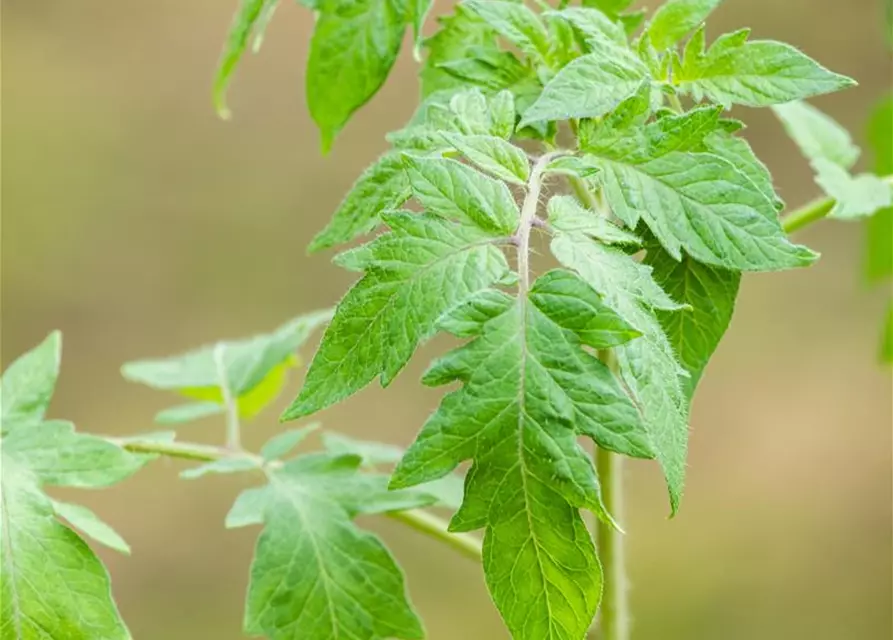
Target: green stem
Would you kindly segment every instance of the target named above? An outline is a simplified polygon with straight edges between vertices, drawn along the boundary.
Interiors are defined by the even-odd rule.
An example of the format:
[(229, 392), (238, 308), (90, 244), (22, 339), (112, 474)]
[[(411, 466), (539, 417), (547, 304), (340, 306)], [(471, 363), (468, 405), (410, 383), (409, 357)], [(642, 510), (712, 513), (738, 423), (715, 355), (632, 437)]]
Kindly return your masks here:
[(480, 540), (472, 535), (452, 533), (448, 531), (448, 524), (445, 520), (425, 511), (418, 510), (388, 512), (386, 515), (422, 533), (439, 540), (465, 556), (474, 560), (480, 561), (482, 557), (482, 545)]
[[(630, 636), (628, 587), (625, 569), (625, 554), (623, 533), (615, 527), (598, 520), (596, 528), (599, 555), (603, 569), (604, 583), (599, 626), (601, 640), (628, 640)], [(596, 448), (595, 462), (602, 491), (602, 497), (606, 509), (619, 522), (623, 520), (622, 468), (623, 457), (601, 448)]]
[[(823, 218), (829, 214), (836, 203), (835, 199), (828, 197), (815, 199), (783, 216), (781, 221), (783, 228), (788, 234), (801, 229), (810, 224)], [(884, 180), (893, 185), (893, 175), (880, 177)]]
[[(282, 463), (264, 461), (260, 456), (242, 451), (235, 451), (227, 447), (221, 447), (192, 443), (107, 437), (106, 439), (133, 453), (161, 455), (168, 457), (195, 461), (210, 462), (227, 458), (249, 458), (260, 466), (270, 468)], [(456, 534), (449, 531), (447, 521), (426, 511), (414, 509), (405, 511), (396, 511), (383, 514), (433, 538), (442, 542), (467, 557), (480, 561), (482, 557), (482, 546), (478, 539), (468, 534)]]
[(226, 410), (226, 447), (233, 451), (241, 451), (241, 430), (238, 404), (231, 391), (228, 377), (225, 366), (225, 354), (226, 344), (218, 343), (215, 348), (213, 354), (224, 406)]

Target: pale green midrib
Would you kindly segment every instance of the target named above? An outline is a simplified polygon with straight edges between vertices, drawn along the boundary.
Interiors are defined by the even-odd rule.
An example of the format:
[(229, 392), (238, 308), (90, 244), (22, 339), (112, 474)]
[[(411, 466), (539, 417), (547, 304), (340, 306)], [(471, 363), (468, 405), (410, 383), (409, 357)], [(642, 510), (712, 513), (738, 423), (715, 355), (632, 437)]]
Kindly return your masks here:
[[(287, 486), (279, 480), (274, 483), (279, 486), (294, 509), (302, 529), (306, 532), (312, 548), (317, 567), (320, 573), (326, 600), (326, 606), (331, 627), (336, 639), (339, 637), (341, 628), (333, 605), (334, 601), (331, 595), (329, 583), (331, 580), (322, 559), (322, 555), (311, 527), (308, 526), (308, 521), (303, 512), (301, 502), (292, 493), (293, 487)], [(289, 564), (289, 569), (293, 566), (296, 554), (292, 554)]]

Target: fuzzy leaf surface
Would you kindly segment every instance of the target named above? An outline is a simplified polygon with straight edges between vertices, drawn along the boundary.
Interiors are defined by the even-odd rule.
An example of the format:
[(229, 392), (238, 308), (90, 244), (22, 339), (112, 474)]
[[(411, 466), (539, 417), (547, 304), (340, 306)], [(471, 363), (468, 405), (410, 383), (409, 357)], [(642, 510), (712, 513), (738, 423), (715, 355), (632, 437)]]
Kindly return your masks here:
[(542, 60), (548, 58), (550, 49), (549, 35), (543, 23), (535, 13), (522, 3), (486, 0), (466, 0), (463, 4), (486, 23), (495, 31), (526, 54)]
[(648, 251), (644, 262), (653, 268), (652, 274), (656, 282), (676, 301), (690, 308), (677, 311), (657, 311), (656, 315), (681, 364), (689, 376), (682, 376), (681, 383), (686, 397), (690, 403), (703, 371), (730, 324), (742, 274), (699, 263), (686, 256), (680, 261), (676, 261), (660, 248), (652, 247)]
[(602, 45), (592, 52), (576, 59), (559, 71), (546, 85), (538, 98), (523, 114), (520, 127), (540, 121), (552, 121), (601, 116), (616, 108), (622, 101), (635, 93), (648, 74), (648, 68), (629, 49), (615, 45), (605, 40)]
[(446, 396), (392, 475), (392, 488), (415, 486), (445, 476), (464, 460), (473, 459), (462, 506), (451, 521), (451, 530), (465, 531), (484, 527), (484, 567), (489, 590), (512, 635), (521, 639), (581, 639), (590, 623), (601, 595), (601, 572), (593, 546), (578, 510), (586, 507), (610, 522), (610, 515), (605, 512), (592, 462), (576, 440), (584, 434), (607, 448), (643, 458), (653, 455), (636, 410), (611, 372), (582, 346), (606, 346), (630, 339), (635, 333), (604, 305), (589, 287), (567, 271), (552, 271), (538, 279), (525, 300), (493, 290), (485, 291), (443, 318), (442, 328), (471, 341), (435, 362), (423, 378), (426, 385), (441, 385), (460, 380), (462, 388)]
[[(389, 503), (379, 499), (387, 491), (384, 482), (369, 485), (357, 472), (360, 461), (359, 457), (314, 454), (300, 457), (269, 473), (269, 484), (249, 490), (240, 495), (227, 519), (228, 527), (263, 523), (251, 567), (244, 624), (246, 633), (281, 640), (299, 637), (309, 640), (328, 640), (332, 638), (354, 638), (358, 640), (421, 639), (424, 635), (421, 623), (406, 598), (403, 574), (385, 547), (377, 537), (358, 528), (351, 520), (358, 512), (357, 503), (366, 503), (368, 514)], [(428, 503), (422, 499), (416, 506)]]
[(700, 262), (729, 269), (748, 271), (768, 271), (810, 265), (818, 256), (807, 248), (789, 242), (778, 221), (775, 202), (748, 175), (755, 167), (744, 163), (741, 169), (713, 149), (708, 136), (721, 128), (718, 109), (707, 107), (676, 116), (667, 116), (640, 128), (624, 129), (593, 138), (585, 150), (602, 170), (598, 177), (612, 211), (632, 229), (642, 219), (661, 244), (674, 259), (681, 259), (682, 250)]
[(404, 170), (400, 153), (389, 153), (382, 156), (363, 172), (341, 203), (326, 227), (313, 238), (308, 250), (314, 252), (346, 243), (373, 230), (380, 224), (380, 214), (384, 211), (399, 208), (411, 195), (408, 178)]
[(787, 132), (808, 160), (827, 159), (846, 169), (850, 169), (859, 157), (860, 149), (854, 143), (848, 131), (833, 119), (808, 103), (799, 101), (774, 106), (773, 110), (780, 120)]
[(736, 104), (757, 107), (779, 104), (840, 90), (855, 85), (854, 80), (830, 71), (792, 46), (774, 41), (748, 41), (749, 30), (742, 30), (720, 36), (706, 51), (704, 29), (700, 28), (686, 46), (683, 63), (674, 73), (674, 81), (699, 101), (705, 97), (726, 107)]
[(565, 267), (574, 271), (602, 297), (605, 303), (640, 333), (641, 337), (614, 348), (622, 379), (635, 398), (656, 457), (664, 472), (669, 491), (672, 513), (677, 510), (683, 489), (688, 435), (687, 404), (680, 379), (685, 373), (677, 361), (673, 349), (654, 311), (678, 311), (681, 307), (669, 297), (654, 280), (649, 266), (637, 262), (620, 250), (602, 244), (580, 232), (560, 232), (552, 240), (552, 252)]
[[(56, 505), (42, 490), (44, 485), (76, 487), (104, 487), (124, 479), (140, 468), (148, 460), (128, 453), (116, 445), (97, 437), (78, 434), (70, 423), (58, 421), (43, 422), (42, 418), (51, 398), (59, 367), (60, 336), (54, 332), (40, 345), (14, 362), (3, 375), (4, 415), (0, 437), (0, 637), (18, 640), (46, 638), (126, 640), (130, 637), (111, 596), (108, 574), (89, 546), (71, 529), (58, 521)], [(79, 519), (73, 512), (84, 513), (84, 508), (68, 505), (72, 520)]]
[(384, 386), (390, 383), (407, 362), (418, 345), (435, 334), (437, 318), (479, 291), (508, 276), (509, 269), (504, 256), (492, 243), (490, 235), (476, 227), (428, 214), (393, 213), (384, 218), (392, 231), (363, 246), (342, 255), (341, 264), (355, 270), (365, 270), (366, 274), (341, 301), (311, 364), (303, 387), (298, 397), (285, 413), (282, 419), (291, 419), (310, 414), (352, 395), (380, 375)]

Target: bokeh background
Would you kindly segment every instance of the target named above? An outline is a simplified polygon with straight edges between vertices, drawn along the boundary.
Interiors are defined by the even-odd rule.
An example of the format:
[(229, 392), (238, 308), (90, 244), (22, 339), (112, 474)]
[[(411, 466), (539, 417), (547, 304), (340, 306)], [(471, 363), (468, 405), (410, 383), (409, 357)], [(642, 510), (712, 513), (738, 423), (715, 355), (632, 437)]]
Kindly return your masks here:
[[(319, 157), (317, 134), (304, 107), (303, 70), (313, 17), (294, 3), (284, 2), (272, 22), (262, 52), (243, 61), (231, 92), (232, 122), (218, 120), (208, 99), (211, 79), (235, 1), (4, 0), (2, 8), (2, 357), (4, 364), (58, 327), (65, 335), (64, 370), (51, 413), (93, 432), (121, 434), (152, 430), (151, 416), (174, 399), (122, 381), (118, 366), (129, 359), (165, 354), (213, 340), (264, 331), (299, 313), (333, 304), (352, 280), (330, 264), (330, 255), (307, 256), (304, 248), (364, 166), (385, 148), (384, 133), (403, 124), (415, 105), (415, 65), (406, 49), (384, 90), (350, 123), (328, 157)], [(860, 284), (862, 230), (859, 225), (823, 222), (797, 237), (825, 254), (812, 270), (746, 277), (736, 316), (695, 399), (688, 489), (680, 515), (672, 521), (655, 464), (627, 464), (629, 565), (637, 640), (883, 640), (891, 637), (891, 377), (876, 362), (876, 345), (887, 292)], [(224, 476), (186, 484), (176, 478), (182, 464), (163, 460), (115, 489), (77, 496), (116, 527), (134, 547), (130, 558), (105, 552), (120, 607), (137, 640), (239, 639), (243, 596), (256, 529), (224, 532), (222, 520), (244, 479)], [(757, 37), (786, 40), (862, 84), (854, 90), (815, 101), (862, 138), (865, 115), (890, 84), (893, 69), (885, 43), (881, 4), (875, 0), (727, 0), (710, 21), (710, 34), (749, 24)], [(434, 640), (507, 638), (487, 596), (479, 567), (388, 521), (372, 520), (405, 565), (410, 588)], [(416, 380), (438, 345), (426, 347), (389, 391), (373, 387), (321, 416), (327, 426), (349, 433), (406, 445), (439, 399), (439, 392), (421, 389)], [(751, 142), (773, 170), (781, 195), (794, 206), (816, 195), (809, 169), (770, 114), (741, 109)], [(256, 445), (277, 431), (277, 406), (245, 429), (248, 445)], [(212, 441), (222, 428), (212, 420), (182, 428), (182, 437)]]

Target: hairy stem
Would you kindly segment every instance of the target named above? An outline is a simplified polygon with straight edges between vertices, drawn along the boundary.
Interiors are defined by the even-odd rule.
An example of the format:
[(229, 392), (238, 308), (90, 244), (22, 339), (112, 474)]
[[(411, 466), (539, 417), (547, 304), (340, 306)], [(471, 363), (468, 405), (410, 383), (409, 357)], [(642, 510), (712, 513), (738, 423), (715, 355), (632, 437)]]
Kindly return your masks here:
[(526, 296), (530, 286), (529, 251), (529, 243), (532, 226), (537, 219), (537, 212), (542, 185), (542, 174), (549, 162), (566, 152), (556, 151), (545, 154), (536, 160), (527, 183), (527, 193), (523, 201), (519, 225), (515, 235), (517, 239), (517, 258), (519, 281), (518, 288), (519, 298)]
[(226, 446), (233, 451), (241, 450), (241, 429), (239, 415), (238, 403), (233, 397), (225, 367), (225, 354), (226, 344), (218, 343), (215, 348), (213, 354), (223, 401), (226, 409)]
[[(601, 640), (629, 640), (629, 605), (623, 533), (600, 520), (596, 524), (598, 549), (604, 575), (604, 583), (599, 626)], [(623, 515), (622, 456), (613, 453), (601, 448), (596, 448), (595, 460), (602, 491), (602, 498), (608, 512), (612, 514), (617, 521), (622, 521)]]
[[(259, 468), (273, 468), (281, 465), (278, 461), (268, 462), (258, 455), (242, 451), (235, 451), (228, 447), (221, 447), (191, 443), (106, 437), (109, 441), (131, 452), (141, 454), (150, 454), (195, 461), (209, 462), (229, 458), (246, 458), (256, 462)], [(482, 548), (480, 540), (470, 534), (456, 534), (449, 531), (447, 521), (426, 511), (414, 510), (388, 512), (383, 514), (433, 538), (443, 543), (467, 557), (480, 561), (482, 557)]]

